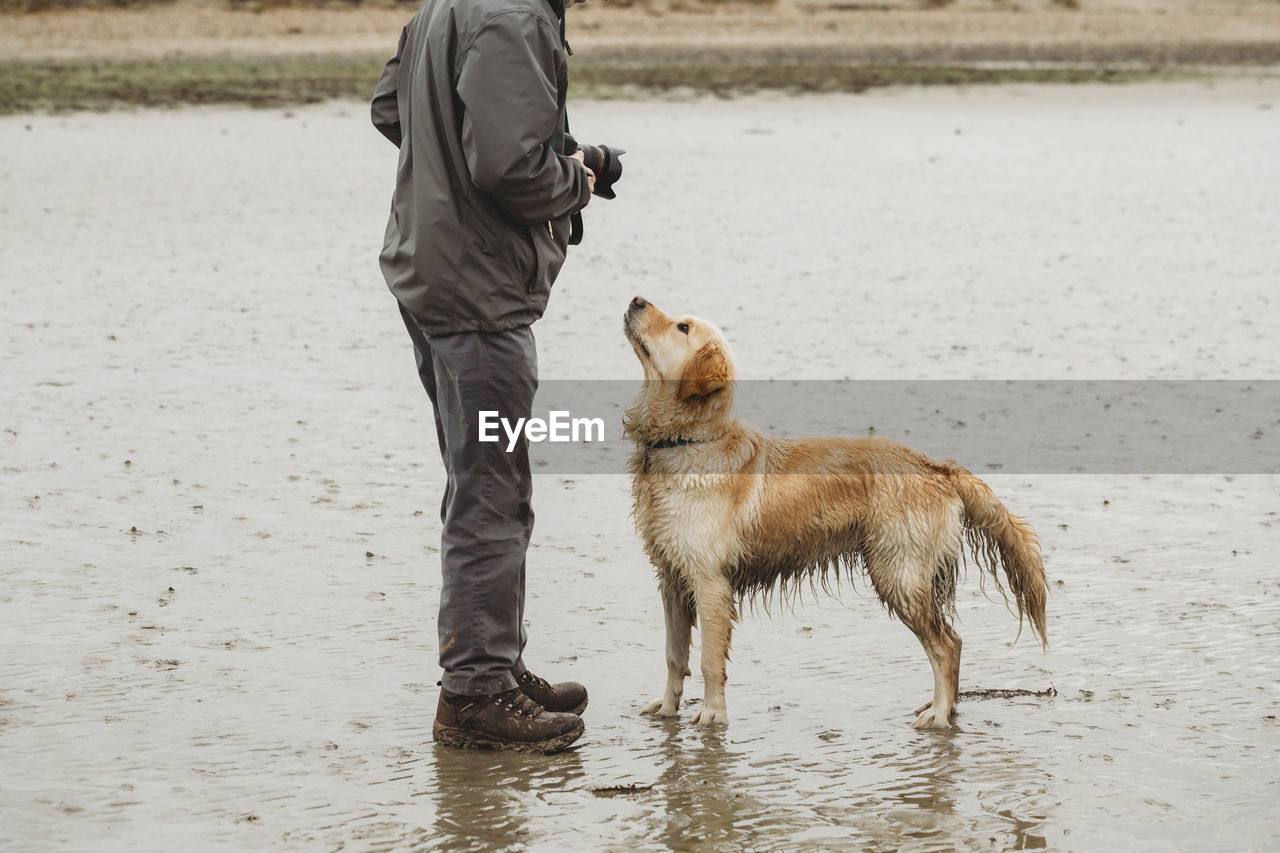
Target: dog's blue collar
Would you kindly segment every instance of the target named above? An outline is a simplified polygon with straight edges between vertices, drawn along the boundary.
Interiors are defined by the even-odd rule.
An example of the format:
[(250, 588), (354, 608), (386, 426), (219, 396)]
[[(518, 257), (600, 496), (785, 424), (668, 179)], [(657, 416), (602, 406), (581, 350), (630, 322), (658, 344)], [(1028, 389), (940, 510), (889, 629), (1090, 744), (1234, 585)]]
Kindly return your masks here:
[(657, 441), (647, 443), (647, 447), (651, 449), (663, 449), (699, 443), (699, 440), (683, 438), (677, 438), (673, 439), (664, 439)]

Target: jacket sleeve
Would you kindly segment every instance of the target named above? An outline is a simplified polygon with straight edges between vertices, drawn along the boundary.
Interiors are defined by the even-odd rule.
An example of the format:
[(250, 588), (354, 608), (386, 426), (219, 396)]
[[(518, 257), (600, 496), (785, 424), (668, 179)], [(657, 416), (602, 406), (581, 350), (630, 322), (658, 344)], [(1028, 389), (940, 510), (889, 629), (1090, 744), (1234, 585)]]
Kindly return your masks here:
[(580, 163), (556, 152), (553, 147), (559, 115), (556, 57), (560, 38), (549, 25), (532, 12), (504, 12), (493, 18), (477, 33), (461, 59), (456, 90), (463, 105), (462, 134), (463, 150), (473, 183), (496, 200), (518, 221), (530, 224), (561, 218), (584, 208), (591, 198), (585, 170)]
[(387, 138), (399, 148), (402, 138), (398, 109), (397, 90), (397, 79), (401, 58), (410, 28), (406, 26), (402, 31), (395, 54), (389, 59), (376, 86), (371, 106), (372, 124)]

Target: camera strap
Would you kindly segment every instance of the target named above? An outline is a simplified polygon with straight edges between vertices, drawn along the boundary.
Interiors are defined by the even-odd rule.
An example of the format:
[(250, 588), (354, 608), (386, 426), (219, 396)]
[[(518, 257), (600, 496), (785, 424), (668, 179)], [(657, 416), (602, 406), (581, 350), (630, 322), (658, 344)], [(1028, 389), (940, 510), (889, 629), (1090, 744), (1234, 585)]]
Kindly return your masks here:
[(563, 48), (568, 56), (572, 56), (573, 52), (567, 39), (566, 17), (563, 10), (559, 21), (560, 33), (560, 37)]

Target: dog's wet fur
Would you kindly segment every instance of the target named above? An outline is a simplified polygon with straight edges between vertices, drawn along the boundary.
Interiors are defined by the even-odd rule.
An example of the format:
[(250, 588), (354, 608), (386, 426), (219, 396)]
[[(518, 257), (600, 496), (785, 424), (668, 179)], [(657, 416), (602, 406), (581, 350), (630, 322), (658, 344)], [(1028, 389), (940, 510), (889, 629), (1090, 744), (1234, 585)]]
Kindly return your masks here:
[(733, 417), (735, 358), (721, 330), (699, 317), (668, 316), (638, 296), (625, 311), (624, 330), (643, 367), (645, 383), (625, 418), (625, 430), (636, 447), (630, 459), (636, 527), (657, 573), (666, 618), (667, 682), (663, 695), (643, 708), (642, 714), (677, 716), (689, 663), (692, 626), (702, 630), (703, 703), (690, 721), (701, 726), (728, 722), (724, 682), (732, 628), (742, 603), (795, 592), (803, 583), (821, 583), (852, 573), (866, 574), (885, 608), (911, 629), (923, 646), (935, 676), (932, 700), (916, 710), (916, 729), (947, 729), (959, 695), (960, 638), (952, 626), (958, 570), (965, 553), (1002, 588), (1001, 569), (1018, 612), (1046, 647), (1046, 582), (1037, 538), (1029, 525), (1006, 509), (984, 482), (953, 461), (935, 459), (895, 441), (873, 437), (781, 439), (762, 433)]

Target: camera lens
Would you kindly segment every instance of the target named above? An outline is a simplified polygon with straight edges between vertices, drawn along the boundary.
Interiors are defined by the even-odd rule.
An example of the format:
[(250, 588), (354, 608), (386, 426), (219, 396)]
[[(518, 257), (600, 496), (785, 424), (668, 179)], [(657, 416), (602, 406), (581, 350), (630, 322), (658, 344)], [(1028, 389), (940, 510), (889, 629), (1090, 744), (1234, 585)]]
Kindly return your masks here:
[(625, 149), (613, 149), (608, 146), (579, 145), (584, 157), (584, 163), (596, 176), (594, 193), (609, 200), (617, 197), (612, 185), (620, 179), (622, 172), (621, 155), (625, 153)]

